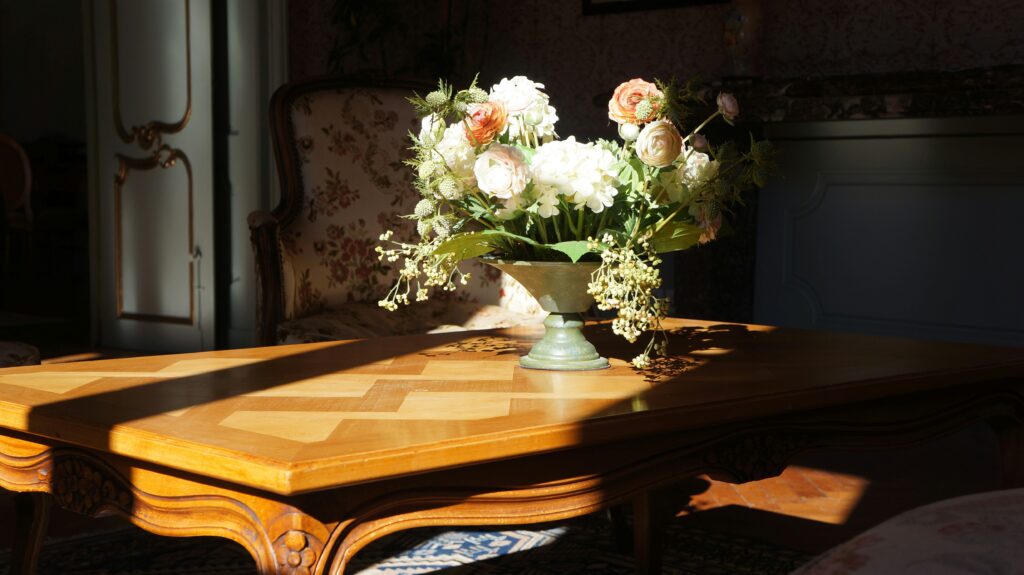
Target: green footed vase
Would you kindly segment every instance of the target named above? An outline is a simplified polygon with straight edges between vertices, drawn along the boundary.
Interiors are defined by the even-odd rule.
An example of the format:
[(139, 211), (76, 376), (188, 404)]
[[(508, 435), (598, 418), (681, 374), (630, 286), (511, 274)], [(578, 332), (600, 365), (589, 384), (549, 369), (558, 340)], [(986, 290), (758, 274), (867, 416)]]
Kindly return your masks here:
[(520, 365), (526, 368), (552, 370), (590, 370), (603, 369), (609, 366), (608, 360), (598, 354), (594, 346), (586, 340), (581, 330), (585, 322), (582, 315), (595, 301), (586, 291), (592, 272), (599, 267), (598, 263), (543, 262), (483, 260), (489, 264), (508, 274), (519, 282), (549, 314), (545, 320), (545, 334), (532, 348), (528, 355), (520, 357)]

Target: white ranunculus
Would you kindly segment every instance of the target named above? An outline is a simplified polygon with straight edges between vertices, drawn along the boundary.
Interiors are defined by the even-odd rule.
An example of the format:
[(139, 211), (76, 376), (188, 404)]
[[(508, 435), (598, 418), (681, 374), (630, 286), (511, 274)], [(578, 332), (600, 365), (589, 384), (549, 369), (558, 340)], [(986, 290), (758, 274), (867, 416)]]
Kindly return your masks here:
[(685, 165), (679, 167), (680, 176), (680, 180), (685, 184), (691, 188), (705, 184), (716, 176), (718, 171), (718, 162), (711, 160), (708, 154), (694, 151), (688, 155)]
[(501, 144), (495, 144), (477, 157), (474, 167), (474, 171), (479, 189), (489, 196), (501, 199), (508, 199), (518, 196), (524, 191), (529, 180), (529, 172), (524, 155), (518, 148)]
[(444, 122), (436, 114), (431, 114), (421, 119), (421, 129), (419, 133), (419, 139), (422, 145), (429, 146), (437, 143), (438, 139), (443, 135), (445, 128)]
[(624, 123), (622, 124), (618, 124), (618, 133), (624, 141), (629, 142), (636, 140), (641, 129), (636, 124)]
[(556, 109), (549, 105), (549, 96), (542, 91), (544, 84), (534, 82), (524, 76), (516, 76), (510, 79), (504, 78), (491, 88), (489, 96), (490, 101), (502, 102), (508, 114), (508, 123), (506, 131), (513, 140), (529, 145), (532, 139), (543, 142), (551, 141), (555, 136), (554, 126), (558, 119)]
[(446, 128), (441, 139), (434, 148), (454, 175), (465, 185), (471, 186), (475, 184), (474, 173), (474, 164), (477, 158), (473, 146), (469, 141), (463, 127), (460, 123), (455, 123)]
[(682, 138), (675, 126), (668, 121), (658, 120), (648, 124), (640, 131), (635, 144), (635, 150), (637, 155), (644, 163), (653, 167), (663, 168), (671, 165), (679, 155), (682, 149)]
[(613, 167), (616, 162), (615, 156), (609, 151), (596, 145), (576, 142), (574, 136), (562, 141), (555, 141), (539, 146), (532, 159), (531, 169), (538, 198), (544, 198), (538, 207), (538, 213), (545, 217), (556, 214), (557, 196), (563, 197), (580, 209), (587, 207), (597, 214), (612, 205), (613, 199), (617, 194), (618, 179)]

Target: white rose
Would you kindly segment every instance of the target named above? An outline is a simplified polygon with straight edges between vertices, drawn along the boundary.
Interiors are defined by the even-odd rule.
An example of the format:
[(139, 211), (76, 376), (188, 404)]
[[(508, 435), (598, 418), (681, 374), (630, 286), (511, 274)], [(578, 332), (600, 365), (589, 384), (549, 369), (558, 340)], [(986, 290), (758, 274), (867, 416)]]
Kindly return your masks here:
[(524, 156), (520, 150), (514, 147), (500, 144), (495, 144), (477, 157), (474, 167), (474, 171), (479, 189), (489, 196), (502, 199), (507, 199), (517, 196), (523, 192), (529, 180), (529, 173)]
[(675, 126), (669, 122), (661, 120), (657, 120), (646, 125), (637, 137), (635, 148), (636, 154), (644, 163), (653, 167), (663, 168), (669, 166), (679, 155), (682, 148), (682, 138)]
[(731, 121), (739, 115), (739, 106), (735, 96), (729, 93), (721, 92), (717, 98), (717, 105), (724, 118)]
[(467, 138), (464, 127), (459, 122), (445, 128), (443, 136), (434, 148), (454, 175), (461, 180), (463, 184), (472, 186), (474, 182), (474, 164), (477, 158), (473, 146)]

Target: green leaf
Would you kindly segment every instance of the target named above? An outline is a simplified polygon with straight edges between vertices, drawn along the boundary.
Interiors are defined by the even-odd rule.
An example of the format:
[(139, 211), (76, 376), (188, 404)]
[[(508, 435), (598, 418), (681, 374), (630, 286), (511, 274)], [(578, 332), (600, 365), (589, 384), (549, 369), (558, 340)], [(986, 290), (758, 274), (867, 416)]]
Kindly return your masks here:
[(459, 261), (480, 256), (494, 251), (495, 247), (491, 239), (485, 236), (483, 232), (472, 232), (452, 236), (440, 244), (434, 251), (435, 255), (451, 254)]
[(572, 262), (576, 262), (584, 255), (592, 251), (587, 241), (576, 240), (574, 241), (565, 241), (554, 244), (546, 245), (547, 248), (561, 252), (565, 254), (570, 258)]
[(683, 222), (670, 222), (663, 227), (660, 231), (651, 238), (651, 242), (652, 246), (657, 253), (663, 253), (688, 249), (697, 243), (702, 230), (699, 226)]

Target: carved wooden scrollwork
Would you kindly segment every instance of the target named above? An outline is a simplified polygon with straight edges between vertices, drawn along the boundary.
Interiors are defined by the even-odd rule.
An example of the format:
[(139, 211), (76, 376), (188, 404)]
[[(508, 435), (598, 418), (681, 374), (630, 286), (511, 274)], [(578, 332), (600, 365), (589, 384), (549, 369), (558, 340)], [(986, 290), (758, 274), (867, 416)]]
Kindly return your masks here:
[(84, 459), (65, 455), (52, 466), (51, 492), (57, 504), (63, 508), (84, 515), (93, 516), (97, 514), (105, 507), (112, 507), (124, 513), (130, 513), (133, 497), (127, 486), (110, 472)]
[(770, 432), (768, 433), (740, 436), (716, 445), (705, 452), (704, 459), (708, 466), (726, 472), (736, 481), (741, 483), (773, 477), (782, 473), (790, 460), (794, 455), (813, 446), (814, 442), (809, 435), (798, 433)]
[(312, 535), (303, 531), (293, 529), (284, 533), (275, 541), (274, 545), (279, 571), (282, 575), (310, 575), (316, 563), (323, 548), (323, 543)]

